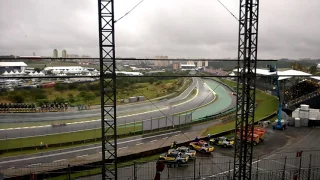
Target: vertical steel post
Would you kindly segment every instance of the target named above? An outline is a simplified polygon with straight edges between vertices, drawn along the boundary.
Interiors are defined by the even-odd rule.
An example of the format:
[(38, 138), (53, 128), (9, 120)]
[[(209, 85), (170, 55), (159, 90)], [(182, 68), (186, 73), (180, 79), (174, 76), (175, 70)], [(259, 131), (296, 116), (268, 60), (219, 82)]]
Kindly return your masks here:
[(200, 173), (201, 169), (201, 162), (199, 162), (199, 173), (198, 171), (199, 176), (198, 176), (200, 179), (201, 175), (201, 171)]
[(194, 164), (193, 172), (194, 170), (193, 177), (194, 175), (194, 180), (196, 180), (196, 160), (195, 158), (194, 162), (193, 166)]
[(235, 126), (236, 130), (235, 137), (234, 171), (234, 180), (251, 180), (252, 165), (253, 137), (248, 135), (253, 131), (254, 123), (255, 101), (256, 72), (257, 56), (258, 34), (258, 22), (259, 0), (240, 0), (239, 21), (238, 57), (238, 63), (237, 67), (238, 69), (237, 92), (237, 103), (240, 107), (237, 106), (236, 115), (236, 121)]
[(286, 155), (283, 169), (282, 180), (285, 180), (286, 164), (287, 160), (287, 156)]
[(71, 180), (71, 168), (69, 163), (68, 166), (68, 180)]
[[(300, 157), (299, 168), (298, 175), (298, 179), (301, 179), (301, 170), (302, 158), (302, 154)], [(301, 150), (301, 152), (302, 152), (302, 151)]]
[(137, 174), (136, 161), (134, 161), (134, 180), (137, 180)]
[(115, 50), (114, 9), (114, 0), (98, 0), (99, 26), (99, 42), (100, 64), (100, 84), (101, 106), (101, 119), (102, 141), (102, 179), (117, 180), (117, 136), (116, 109), (116, 69)]
[(228, 175), (228, 179), (231, 180), (231, 160), (229, 160), (229, 166)]

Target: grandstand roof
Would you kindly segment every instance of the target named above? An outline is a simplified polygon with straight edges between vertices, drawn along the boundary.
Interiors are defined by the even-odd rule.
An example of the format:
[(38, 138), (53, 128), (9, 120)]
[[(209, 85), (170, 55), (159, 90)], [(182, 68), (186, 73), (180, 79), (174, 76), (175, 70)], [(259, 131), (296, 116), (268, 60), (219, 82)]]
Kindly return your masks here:
[(294, 70), (290, 69), (292, 70), (280, 71), (278, 71), (278, 75), (282, 77), (279, 77), (279, 80), (282, 80), (290, 78), (294, 76), (311, 76), (311, 74), (300, 71)]
[(23, 62), (0, 62), (0, 67), (25, 67), (28, 65)]
[[(279, 71), (278, 70), (279, 80), (281, 80), (288, 79), (293, 77), (294, 76), (311, 76), (309, 77), (320, 81), (320, 77), (318, 76), (312, 76), (312, 74), (306, 73), (301, 71), (295, 70), (289, 69), (291, 70)], [(256, 74), (261, 75), (275, 75), (275, 72), (269, 72), (269, 70), (267, 69), (261, 69), (257, 68), (256, 70)], [(234, 69), (233, 72), (237, 72), (237, 69)], [(241, 71), (241, 68), (240, 69)]]
[[(256, 74), (261, 75), (271, 75), (276, 73), (274, 72), (269, 72), (269, 70), (267, 69), (261, 69), (257, 68), (256, 70)], [(233, 72), (237, 72), (237, 69), (234, 69)], [(242, 68), (239, 69), (242, 70)]]

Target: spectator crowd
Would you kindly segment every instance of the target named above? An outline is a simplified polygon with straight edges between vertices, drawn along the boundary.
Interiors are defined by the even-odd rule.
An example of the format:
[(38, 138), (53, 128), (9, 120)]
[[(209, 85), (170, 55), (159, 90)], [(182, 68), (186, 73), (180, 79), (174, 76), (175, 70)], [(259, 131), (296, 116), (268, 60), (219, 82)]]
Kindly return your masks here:
[(316, 91), (318, 90), (319, 92), (320, 88), (320, 85), (317, 83), (309, 80), (305, 80), (305, 81), (299, 83), (293, 86), (289, 89), (285, 91), (285, 96), (288, 101), (290, 101), (306, 95)]

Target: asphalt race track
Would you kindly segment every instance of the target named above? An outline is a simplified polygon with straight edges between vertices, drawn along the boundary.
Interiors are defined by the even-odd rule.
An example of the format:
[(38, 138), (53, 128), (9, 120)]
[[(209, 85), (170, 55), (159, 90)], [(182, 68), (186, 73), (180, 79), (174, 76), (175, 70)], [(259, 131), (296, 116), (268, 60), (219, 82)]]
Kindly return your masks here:
[[(151, 105), (156, 106), (161, 110), (156, 109), (149, 112), (138, 113), (134, 115), (123, 116), (117, 118), (118, 125), (131, 123), (153, 118), (166, 116), (170, 117), (175, 113), (186, 111), (199, 106), (204, 105), (212, 101), (215, 97), (210, 90), (210, 89), (202, 80), (198, 78), (194, 78), (194, 82), (192, 84), (181, 96), (165, 101), (155, 104)], [(94, 121), (91, 122), (72, 124), (62, 127), (53, 128), (50, 126), (39, 127), (29, 128), (25, 128), (17, 130), (16, 129), (2, 130), (0, 132), (0, 139), (5, 139), (23, 137), (27, 137), (43, 135), (52, 134), (63, 133), (82, 130), (86, 130), (93, 129), (101, 127), (101, 121)], [(199, 92), (195, 98), (189, 100), (184, 103), (179, 105), (178, 103), (181, 103), (181, 98), (187, 97), (187, 96), (196, 86)], [(227, 96), (232, 96), (228, 88), (223, 88), (221, 93), (225, 90), (224, 95), (219, 97), (219, 102), (212, 103), (219, 107), (218, 103), (224, 103), (223, 98)], [(213, 81), (212, 82), (211, 89), (213, 85), (213, 87), (217, 87), (219, 84)], [(173, 102), (177, 105), (170, 108), (168, 108)], [(139, 108), (147, 106), (151, 106), (149, 103), (145, 105), (141, 105)], [(225, 107), (229, 107), (232, 104), (230, 100), (230, 103), (225, 105)], [(131, 109), (129, 105), (127, 109)], [(201, 108), (196, 111), (201, 111)], [(225, 108), (220, 111), (225, 109)]]
[[(0, 167), (5, 168), (10, 168), (14, 167), (18, 165), (20, 167), (27, 166), (31, 164), (45, 163), (50, 162), (73, 158), (99, 153), (101, 149), (100, 143), (94, 144), (83, 146), (64, 149), (54, 151), (46, 152), (30, 155), (17, 156), (13, 157), (4, 158), (0, 159)], [(148, 135), (138, 136), (122, 139), (118, 141), (118, 148), (126, 148), (132, 146), (149, 142), (175, 135), (180, 135), (185, 132), (197, 130), (201, 130), (207, 127), (209, 124), (201, 124), (179, 131), (171, 130), (173, 131), (162, 134), (149, 136)], [(236, 103), (236, 99), (228, 90), (228, 88), (220, 86), (222, 91), (223, 90), (227, 91), (223, 95), (229, 97), (219, 97), (218, 101), (213, 103), (214, 104), (227, 101), (223, 98), (231, 98), (231, 102), (227, 104), (223, 107), (225, 109), (216, 109), (216, 111), (222, 111), (229, 108), (234, 107)], [(203, 104), (205, 104), (213, 99), (212, 94), (207, 85), (202, 85), (204, 84), (199, 80), (199, 88), (208, 92), (209, 93), (199, 93), (205, 100)], [(75, 124), (74, 127), (78, 128), (82, 126), (83, 129), (83, 124)], [(64, 128), (51, 128), (51, 127), (47, 129), (54, 130), (59, 130)], [(36, 130), (32, 128), (24, 130), (31, 130), (31, 132)], [(18, 129), (14, 131), (7, 131), (10, 132), (15, 132), (19, 133)], [(210, 124), (217, 124), (220, 122), (213, 122)], [(71, 126), (66, 126), (65, 128), (73, 127)], [(45, 129), (40, 127), (37, 131), (40, 129)], [(94, 124), (92, 123), (86, 123), (89, 124)], [(100, 124), (99, 122), (96, 123)]]

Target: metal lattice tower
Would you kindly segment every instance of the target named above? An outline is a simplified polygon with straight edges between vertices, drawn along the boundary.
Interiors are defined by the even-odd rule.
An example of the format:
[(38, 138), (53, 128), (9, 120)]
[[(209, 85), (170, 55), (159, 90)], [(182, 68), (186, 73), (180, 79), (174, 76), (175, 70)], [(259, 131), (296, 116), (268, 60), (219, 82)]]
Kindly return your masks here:
[(234, 179), (239, 180), (247, 180), (251, 179), (252, 156), (253, 148), (252, 137), (250, 142), (244, 141), (248, 136), (250, 132), (253, 132), (254, 124), (255, 100), (255, 88), (256, 74), (257, 54), (258, 32), (258, 22), (259, 0), (240, 0), (239, 23), (238, 57), (238, 73), (239, 77), (237, 81), (237, 105), (238, 103), (236, 118), (236, 136), (234, 163)]
[(117, 142), (116, 119), (116, 72), (115, 51), (114, 16), (114, 0), (98, 0), (99, 24), (99, 40), (100, 62), (100, 71), (101, 105), (101, 117), (102, 139), (102, 179), (117, 179)]

